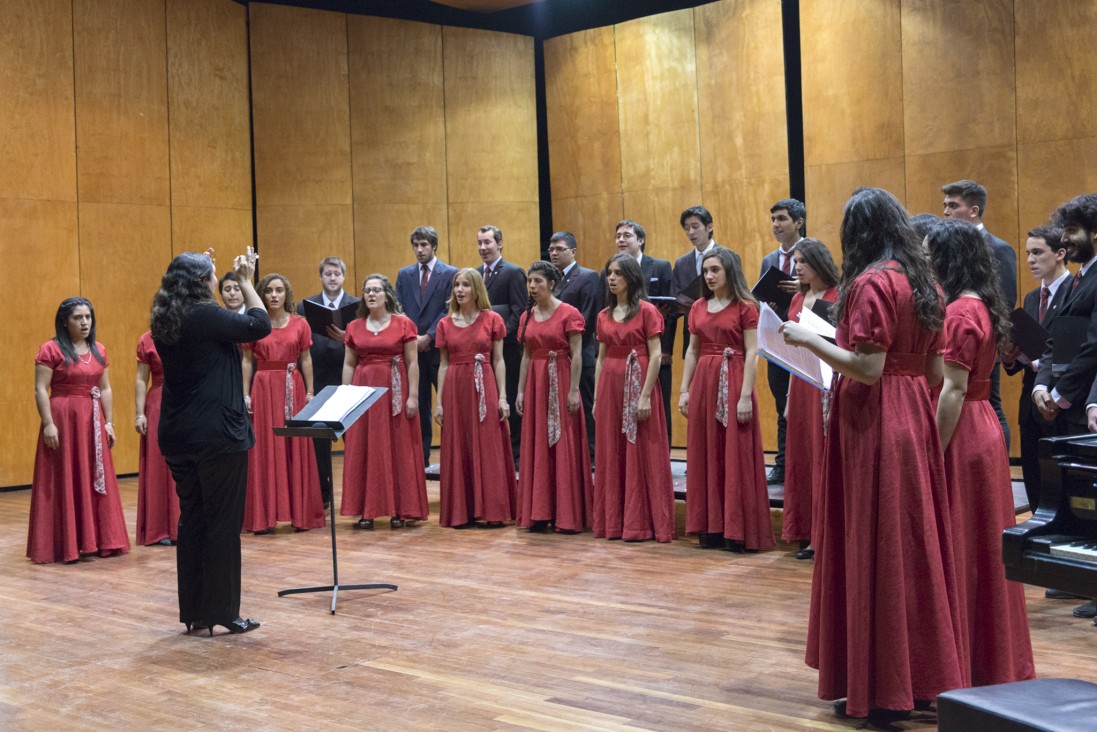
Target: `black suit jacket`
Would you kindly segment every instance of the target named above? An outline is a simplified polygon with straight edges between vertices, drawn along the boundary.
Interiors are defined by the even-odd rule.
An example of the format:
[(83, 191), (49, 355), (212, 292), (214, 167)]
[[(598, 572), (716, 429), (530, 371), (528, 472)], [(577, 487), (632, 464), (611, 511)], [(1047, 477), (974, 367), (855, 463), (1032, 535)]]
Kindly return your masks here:
[[(676, 260), (673, 269), (671, 294), (676, 297), (681, 293), (687, 290), (699, 276), (696, 272), (696, 249), (692, 249)], [(676, 310), (672, 315), (668, 325), (671, 335), (670, 340), (672, 343), (677, 330), (677, 321), (685, 317), (685, 313)], [(687, 324), (683, 324), (683, 359), (688, 349), (690, 335)], [(732, 250), (728, 249), (740, 273), (742, 273), (742, 265), (739, 255)]]
[(579, 310), (585, 320), (585, 327), (582, 340), (583, 346), (582, 355), (584, 368), (594, 366), (597, 354), (596, 331), (597, 315), (604, 305), (604, 292), (597, 272), (583, 267), (576, 263), (562, 279), (554, 293), (557, 298)]
[(399, 269), (395, 288), (397, 297), (407, 317), (416, 323), (418, 335), (430, 335), (433, 344), (438, 322), (446, 315), (453, 279), (457, 271), (456, 268), (437, 260), (428, 283), (424, 297), (420, 297), (419, 285), (422, 271), (418, 263)]
[[(764, 256), (761, 263), (759, 277), (760, 278), (772, 267), (780, 268), (780, 247)], [(787, 308), (775, 308), (776, 314), (780, 316), (782, 320), (787, 320), (788, 314)], [(794, 268), (792, 273), (795, 274)]]
[(1097, 266), (1090, 266), (1076, 289), (1072, 290), (1072, 280), (1067, 280), (1059, 288), (1054, 297), (1055, 317), (1079, 317), (1089, 320), (1085, 341), (1079, 352), (1059, 378), (1054, 375), (1053, 370), (1051, 340), (1040, 361), (1040, 367), (1035, 381), (1036, 385), (1057, 390), (1060, 396), (1069, 401), (1072, 406), (1061, 415), (1069, 422), (1086, 423), (1085, 405), (1090, 397), (1094, 379), (1097, 374)]
[(989, 252), (995, 264), (1007, 308), (1011, 309), (1015, 306), (1017, 295), (1017, 256), (1015, 250), (1008, 243), (993, 235), (984, 226), (983, 235)]
[[(672, 296), (672, 268), (669, 261), (655, 258), (644, 254), (640, 263), (648, 296)], [(662, 353), (672, 355), (675, 335), (673, 316), (664, 316), (664, 330), (661, 340)]]
[[(313, 386), (316, 393), (325, 387), (331, 385), (341, 385), (342, 369), (344, 363), (345, 349), (343, 342), (334, 340), (324, 335), (313, 332), (310, 351), (313, 369)], [(350, 304), (358, 303), (359, 299), (344, 292), (343, 298), (340, 303), (340, 307)], [(325, 307), (325, 301), (322, 293), (315, 295), (305, 299)], [(298, 315), (304, 315), (304, 307), (303, 302), (299, 302), (296, 309)]]
[[(1019, 414), (1019, 421), (1027, 418), (1035, 408), (1031, 399), (1031, 393), (1036, 380), (1036, 373), (1024, 364), (1018, 361), (1007, 367), (1003, 361), (1003, 368), (1008, 374), (1013, 375), (1020, 371), (1023, 377)], [(1027, 293), (1024, 297), (1022, 308), (1034, 319), (1039, 320), (1039, 309), (1041, 285)], [(1039, 323), (1045, 328), (1050, 328), (1059, 304), (1057, 297), (1053, 297), (1049, 304), (1044, 319)], [(1058, 295), (1060, 289), (1070, 286), (1070, 280), (1068, 279), (1061, 283), (1055, 295)]]
[[(528, 295), (525, 270), (504, 260), (500, 260), (496, 265), (497, 270), (490, 283), (485, 282), (492, 309), (502, 317), (506, 326), (505, 343), (517, 343), (517, 332), (519, 320), (528, 303)], [(476, 270), (484, 276), (485, 266), (481, 265)]]

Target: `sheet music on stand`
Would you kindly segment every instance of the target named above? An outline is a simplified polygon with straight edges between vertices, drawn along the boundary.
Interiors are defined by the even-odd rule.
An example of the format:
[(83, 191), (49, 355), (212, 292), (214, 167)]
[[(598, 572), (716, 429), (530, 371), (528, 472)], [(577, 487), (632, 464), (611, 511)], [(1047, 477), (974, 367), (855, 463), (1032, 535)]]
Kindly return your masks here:
[(367, 386), (339, 385), (335, 391), (310, 418), (314, 422), (343, 422), (344, 418), (372, 395), (375, 389)]
[[(807, 349), (785, 343), (784, 337), (779, 330), (784, 321), (767, 305), (762, 303), (757, 332), (759, 354), (768, 360), (823, 391), (830, 391), (833, 369)], [(803, 311), (801, 315), (800, 324), (825, 337), (834, 337), (834, 327), (809, 311)]]

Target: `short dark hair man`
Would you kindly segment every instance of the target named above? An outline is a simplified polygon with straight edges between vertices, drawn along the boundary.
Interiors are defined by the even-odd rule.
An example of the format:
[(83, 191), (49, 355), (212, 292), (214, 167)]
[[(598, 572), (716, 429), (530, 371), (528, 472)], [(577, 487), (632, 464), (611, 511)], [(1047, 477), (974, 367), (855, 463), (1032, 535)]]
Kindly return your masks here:
[[(985, 188), (977, 182), (965, 179), (944, 185), (940, 189), (945, 195), (943, 206), (943, 217), (967, 221), (980, 229), (989, 252), (995, 263), (999, 281), (1007, 308), (1013, 309), (1017, 296), (1017, 256), (1012, 246), (989, 232), (981, 221), (986, 211), (987, 193)], [(1008, 453), (1011, 438), (1010, 429), (1001, 405), (1000, 384), (1000, 363), (996, 362), (990, 375), (991, 388), (989, 400), (1000, 422)]]
[(410, 240), (417, 262), (399, 270), (396, 282), (397, 297), (407, 317), (415, 323), (419, 333), (417, 342), (419, 373), (419, 413), (423, 443), (424, 465), (429, 465), (433, 431), (432, 387), (436, 389), (440, 355), (434, 344), (437, 324), (446, 313), (454, 276), (457, 269), (437, 259), (438, 235), (432, 226), (420, 226), (411, 233)]
[[(639, 262), (647, 295), (669, 297), (672, 293), (672, 270), (670, 262), (643, 254), (646, 243), (646, 232), (643, 226), (632, 220), (626, 219), (619, 222), (615, 229), (615, 241), (618, 251), (630, 254)], [(671, 369), (674, 335), (669, 323), (668, 308), (660, 307), (664, 320), (664, 331), (661, 338), (662, 355), (659, 378), (667, 424), (668, 444), (670, 444), (672, 429), (671, 424), (670, 399), (672, 375)]]
[(506, 399), (510, 408), (509, 422), (511, 443), (516, 468), (519, 460), (522, 418), (515, 406), (517, 396), (523, 347), (518, 340), (518, 322), (528, 302), (525, 270), (502, 259), (503, 235), (498, 227), (486, 225), (480, 228), (477, 237), (477, 248), (483, 263), (477, 270), (483, 276), (492, 309), (502, 317), (506, 326), (506, 334), (503, 345), (503, 357), (506, 369), (505, 380)]
[[(770, 209), (772, 231), (779, 247), (762, 258), (759, 278), (773, 266), (795, 277), (794, 250), (803, 236), (806, 219), (806, 207), (801, 201), (788, 197), (773, 204)], [(784, 415), (790, 378), (789, 372), (771, 362), (767, 362), (767, 381), (776, 405), (777, 419), (777, 452), (774, 459), (774, 465), (767, 475), (767, 482), (771, 484), (783, 483), (785, 472), (785, 446), (787, 423)], [(790, 292), (796, 292), (800, 286), (797, 279), (782, 284)], [(787, 311), (776, 311), (782, 319), (787, 319)]]
[[(310, 349), (313, 371), (314, 393), (328, 386), (341, 384), (345, 349), (343, 339), (346, 332), (330, 324), (324, 334), (314, 332)], [(343, 287), (346, 274), (346, 265), (339, 257), (329, 256), (320, 261), (319, 271), (322, 287), (321, 293), (305, 299), (322, 306), (335, 309), (358, 302), (358, 298), (344, 292)], [(313, 439), (316, 456), (322, 497), (326, 508), (333, 498), (332, 462), (331, 458), (332, 440), (324, 438)], [(296, 313), (304, 316), (304, 301), (297, 304)]]
[(604, 303), (604, 294), (597, 271), (580, 266), (576, 260), (577, 242), (573, 234), (561, 230), (550, 237), (548, 251), (550, 261), (563, 274), (554, 294), (558, 299), (575, 307), (585, 319), (585, 327), (582, 340), (582, 367), (579, 386), (587, 429), (589, 453), (593, 464), (595, 428), (592, 409), (594, 400), (594, 374), (598, 348), (595, 337), (598, 314)]

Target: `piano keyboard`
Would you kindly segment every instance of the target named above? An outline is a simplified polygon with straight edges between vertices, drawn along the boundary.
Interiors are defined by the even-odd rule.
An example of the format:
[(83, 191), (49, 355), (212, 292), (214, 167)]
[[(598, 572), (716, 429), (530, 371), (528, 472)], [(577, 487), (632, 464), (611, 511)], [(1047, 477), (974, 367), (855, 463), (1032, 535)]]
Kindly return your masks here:
[(1049, 547), (1050, 554), (1082, 561), (1097, 563), (1097, 541), (1090, 539), (1083, 539), (1067, 543), (1053, 544)]

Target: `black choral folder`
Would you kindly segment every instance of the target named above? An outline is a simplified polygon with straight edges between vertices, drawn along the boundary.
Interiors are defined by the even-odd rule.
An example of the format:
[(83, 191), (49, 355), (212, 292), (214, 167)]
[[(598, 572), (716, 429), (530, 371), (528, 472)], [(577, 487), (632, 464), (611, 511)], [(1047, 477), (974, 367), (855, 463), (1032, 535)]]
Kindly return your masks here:
[(751, 291), (755, 298), (762, 303), (772, 303), (777, 306), (775, 310), (786, 312), (791, 304), (793, 294), (782, 290), (779, 286), (781, 282), (789, 281), (796, 279), (786, 274), (776, 267), (771, 266), (768, 271), (764, 273), (754, 286)]
[(329, 308), (309, 300), (303, 300), (303, 307), (304, 315), (313, 333), (327, 337), (326, 329), (328, 325), (334, 325), (341, 330), (345, 330), (348, 324), (355, 318), (359, 303), (350, 303), (336, 309)]
[(1047, 330), (1034, 318), (1022, 308), (1017, 308), (1010, 313), (1011, 325), (1011, 339), (1025, 357), (1031, 362), (1040, 359), (1046, 347), (1049, 334)]

